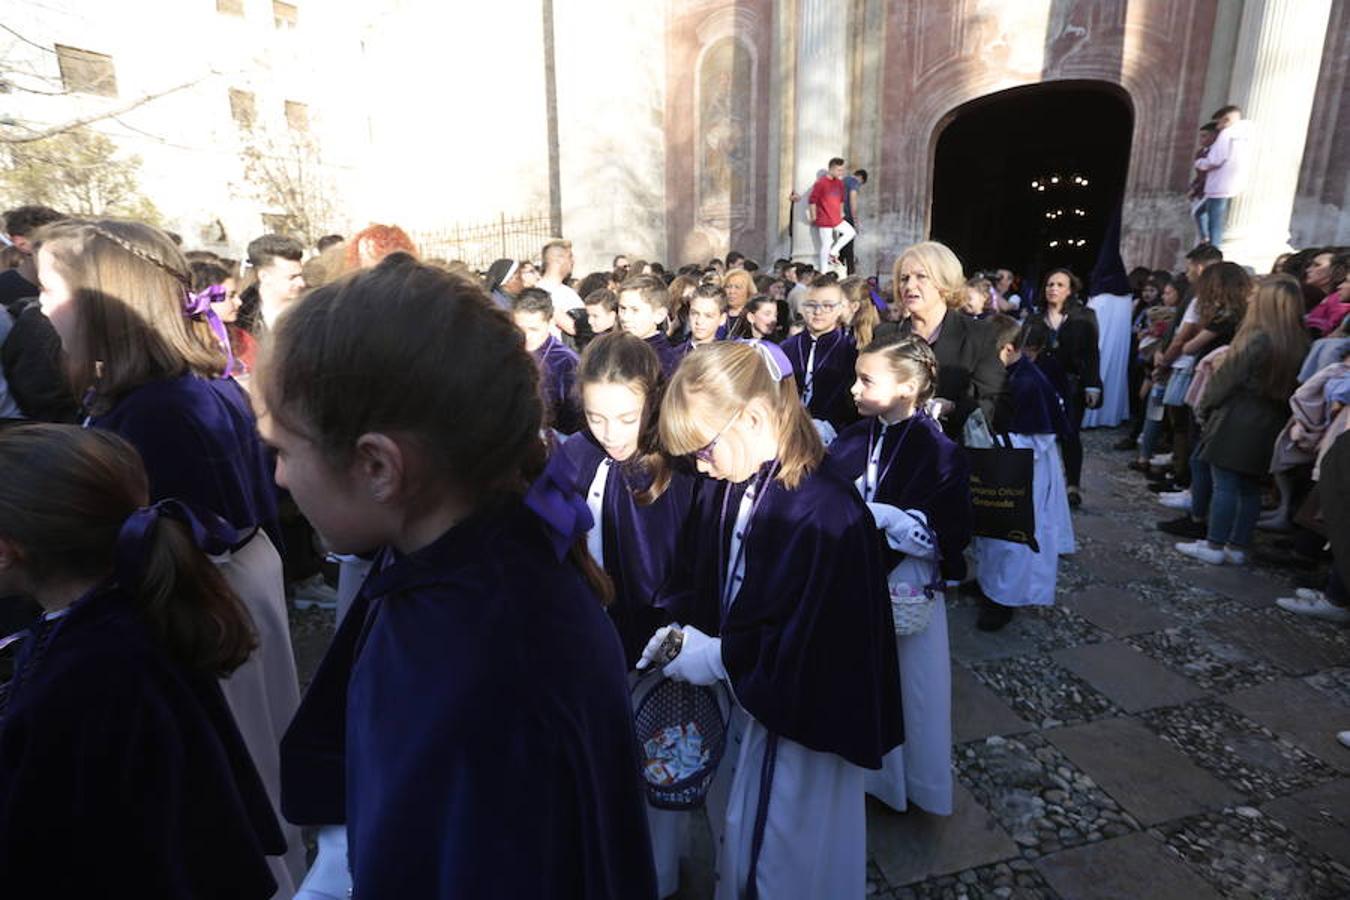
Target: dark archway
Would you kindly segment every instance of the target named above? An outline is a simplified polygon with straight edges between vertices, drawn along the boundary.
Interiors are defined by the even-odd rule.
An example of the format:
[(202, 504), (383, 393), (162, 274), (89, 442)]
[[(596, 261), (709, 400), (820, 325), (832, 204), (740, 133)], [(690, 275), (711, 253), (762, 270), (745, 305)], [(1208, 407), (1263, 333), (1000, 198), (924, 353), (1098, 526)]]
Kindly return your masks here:
[(1123, 195), (1129, 160), (1134, 115), (1127, 94), (1119, 86), (1104, 82), (1047, 82), (1008, 90), (973, 100), (952, 112), (936, 141), (931, 236), (954, 248), (970, 272), (1008, 267), (1032, 282), (1050, 268), (1066, 265), (1085, 279), (1092, 268), (1111, 217)]

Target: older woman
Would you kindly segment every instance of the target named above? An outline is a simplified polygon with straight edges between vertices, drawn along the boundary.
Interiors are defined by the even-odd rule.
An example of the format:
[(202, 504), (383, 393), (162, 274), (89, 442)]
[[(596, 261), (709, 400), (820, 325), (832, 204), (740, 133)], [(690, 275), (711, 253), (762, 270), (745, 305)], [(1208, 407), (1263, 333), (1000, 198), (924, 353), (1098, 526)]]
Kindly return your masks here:
[(752, 275), (740, 268), (726, 273), (723, 279), (722, 285), (727, 297), (727, 305), (728, 329), (736, 323), (749, 299), (756, 293)]
[(986, 323), (965, 317), (959, 309), (965, 300), (965, 278), (961, 262), (949, 248), (939, 242), (921, 242), (904, 250), (894, 264), (892, 285), (895, 303), (903, 317), (899, 322), (878, 325), (874, 339), (897, 333), (919, 335), (931, 345), (939, 365), (936, 399), (941, 407), (938, 412), (945, 434), (960, 442), (967, 417), (978, 407), (992, 425), (995, 410), (1003, 394), (1006, 375)]

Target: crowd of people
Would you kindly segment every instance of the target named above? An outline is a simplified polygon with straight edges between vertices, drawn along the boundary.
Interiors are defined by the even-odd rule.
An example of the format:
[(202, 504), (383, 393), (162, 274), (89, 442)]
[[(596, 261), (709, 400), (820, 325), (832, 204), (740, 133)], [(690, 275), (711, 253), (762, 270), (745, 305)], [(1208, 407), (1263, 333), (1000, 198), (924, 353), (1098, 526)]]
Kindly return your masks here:
[[(1188, 539), (1177, 551), (1210, 564), (1247, 564), (1255, 527), (1301, 528), (1307, 557), (1350, 558), (1343, 515), (1350, 397), (1350, 258), (1343, 247), (1301, 251), (1256, 277), (1204, 243), (1189, 254), (1186, 275), (1135, 270), (1128, 350), (1105, 340), (1089, 298), (1127, 283), (1123, 265), (1099, 267), (1086, 291), (1075, 273), (1057, 268), (1019, 289), (1010, 270), (968, 274), (952, 249), (930, 240), (900, 250), (886, 283), (843, 274), (837, 221), (818, 265), (778, 259), (765, 271), (742, 254), (673, 269), (620, 255), (609, 269), (578, 278), (568, 241), (548, 241), (537, 260), (499, 259), (480, 274), (462, 263), (423, 259), (402, 229), (380, 224), (312, 248), (276, 233), (252, 241), (242, 262), (190, 249), (151, 225), (22, 207), (4, 217), (13, 256), (1, 277), (0, 579), (12, 676), (0, 696), (0, 877), (20, 895), (71, 896), (114, 882), (178, 897), (665, 897), (676, 893), (695, 809), (705, 808), (715, 839), (718, 898), (856, 897), (865, 894), (865, 794), (893, 807), (952, 813), (951, 691), (945, 595), (960, 589), (978, 598), (980, 629), (999, 631), (1021, 607), (1053, 604), (1060, 556), (1075, 552), (1072, 510), (1082, 504), (1084, 415), (1102, 405), (1104, 356), (1127, 353), (1134, 416), (1121, 446), (1183, 517), (1161, 527)], [(979, 461), (1004, 453), (1027, 459), (1032, 534), (991, 528), (973, 494)], [(300, 696), (286, 603), (333, 606), (339, 628), (308, 690)], [(1278, 601), (1297, 613), (1350, 621), (1345, 582), (1333, 564), (1326, 588)], [(300, 827), (316, 829), (317, 855), (308, 865)], [(1279, 499), (1261, 516), (1267, 481)]]

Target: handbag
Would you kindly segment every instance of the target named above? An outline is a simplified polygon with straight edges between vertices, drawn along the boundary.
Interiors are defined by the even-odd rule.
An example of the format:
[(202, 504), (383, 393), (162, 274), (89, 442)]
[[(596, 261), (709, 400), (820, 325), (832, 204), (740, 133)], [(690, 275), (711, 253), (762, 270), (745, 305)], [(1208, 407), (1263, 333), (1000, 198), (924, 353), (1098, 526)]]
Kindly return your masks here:
[(1034, 552), (1040, 552), (1035, 537), (1035, 515), (1033, 487), (1035, 457), (1033, 449), (1013, 447), (1006, 434), (995, 435), (995, 445), (988, 448), (966, 448), (970, 464), (970, 487), (974, 535), (1028, 545)]

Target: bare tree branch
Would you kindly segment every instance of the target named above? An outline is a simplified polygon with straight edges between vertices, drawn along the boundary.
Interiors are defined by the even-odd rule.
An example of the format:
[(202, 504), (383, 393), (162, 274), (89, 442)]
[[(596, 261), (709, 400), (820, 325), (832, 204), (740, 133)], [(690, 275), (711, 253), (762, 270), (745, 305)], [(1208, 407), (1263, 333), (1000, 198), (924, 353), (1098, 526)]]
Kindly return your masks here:
[(218, 74), (213, 71), (196, 79), (159, 91), (144, 95), (134, 100), (111, 109), (73, 119), (59, 125), (49, 127), (39, 131), (29, 131), (27, 135), (0, 134), (0, 144), (19, 144), (42, 140), (98, 121), (121, 115), (153, 101), (195, 86)]

